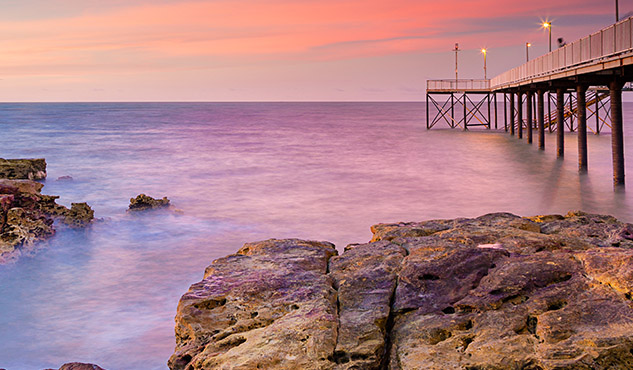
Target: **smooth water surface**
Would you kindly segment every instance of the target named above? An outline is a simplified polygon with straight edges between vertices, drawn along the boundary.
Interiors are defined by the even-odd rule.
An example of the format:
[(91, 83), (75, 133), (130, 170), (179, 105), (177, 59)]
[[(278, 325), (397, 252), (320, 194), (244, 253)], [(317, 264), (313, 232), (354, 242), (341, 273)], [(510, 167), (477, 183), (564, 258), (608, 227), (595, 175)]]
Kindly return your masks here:
[[(57, 235), (34, 253), (0, 268), (0, 368), (19, 369), (57, 368), (66, 361), (94, 362), (107, 369), (166, 369), (166, 361), (174, 349), (173, 319), (179, 297), (202, 276), (205, 267), (216, 258), (235, 252), (243, 243), (262, 239), (292, 237), (332, 241), (341, 249), (347, 244), (370, 240), (369, 226), (381, 222), (418, 221), (434, 218), (474, 217), (490, 212), (507, 211), (522, 215), (561, 213), (576, 209), (613, 215), (633, 223), (633, 189), (612, 190), (611, 135), (589, 136), (589, 174), (578, 174), (575, 133), (566, 136), (566, 159), (558, 160), (555, 155), (555, 134), (548, 134), (546, 152), (502, 132), (425, 129), (424, 103), (123, 103), (83, 104), (0, 104), (0, 158), (45, 157), (48, 163), (48, 174), (43, 193), (61, 195), (60, 203), (88, 201), (102, 221), (83, 231), (60, 228)], [(169, 198), (182, 213), (160, 212), (132, 215), (125, 212), (130, 198), (140, 193)], [(633, 105), (624, 105), (627, 174), (633, 177)], [(72, 176), (73, 181), (55, 181), (59, 176)]]

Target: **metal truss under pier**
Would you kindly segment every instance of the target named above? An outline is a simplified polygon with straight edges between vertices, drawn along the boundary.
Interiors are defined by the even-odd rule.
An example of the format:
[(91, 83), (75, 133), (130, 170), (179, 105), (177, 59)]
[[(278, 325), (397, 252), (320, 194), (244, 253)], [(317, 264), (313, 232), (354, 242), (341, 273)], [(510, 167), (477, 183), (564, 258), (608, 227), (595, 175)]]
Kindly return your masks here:
[[(494, 111), (495, 125), (497, 121), (496, 94), (489, 92), (487, 80), (438, 80), (429, 82), (435, 85), (430, 89), (427, 82), (426, 105), (426, 125), (428, 130), (439, 123), (447, 123), (450, 128), (459, 127), (466, 131), (470, 127), (481, 126), (491, 129), (491, 119)], [(432, 110), (435, 113), (431, 120), (430, 114)], [(431, 103), (434, 109), (430, 109)]]

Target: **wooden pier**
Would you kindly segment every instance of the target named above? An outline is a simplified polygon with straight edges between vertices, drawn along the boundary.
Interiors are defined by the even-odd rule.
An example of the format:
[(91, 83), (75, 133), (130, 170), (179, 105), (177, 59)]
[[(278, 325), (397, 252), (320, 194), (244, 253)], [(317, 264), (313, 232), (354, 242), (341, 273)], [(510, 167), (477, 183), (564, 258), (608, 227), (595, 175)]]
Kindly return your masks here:
[[(545, 149), (545, 130), (557, 131), (557, 156), (564, 157), (564, 128), (571, 132), (576, 131), (578, 136), (578, 164), (580, 172), (588, 170), (587, 153), (587, 130), (599, 135), (605, 125), (610, 126), (612, 136), (613, 180), (615, 185), (623, 185), (625, 181), (624, 166), (624, 142), (622, 108), (622, 92), (626, 82), (633, 82), (633, 17), (630, 17), (556, 50), (503, 73), (489, 80), (427, 80), (426, 105), (426, 124), (428, 130), (441, 122), (446, 122), (450, 128), (461, 128), (465, 130), (474, 126), (482, 126), (487, 129), (498, 128), (497, 95), (503, 94), (503, 117), (504, 129), (522, 140), (525, 131), (527, 143), (533, 144), (533, 131), (537, 132), (539, 149)], [(587, 125), (590, 119), (595, 119), (595, 125)], [(442, 94), (447, 100), (438, 99)]]

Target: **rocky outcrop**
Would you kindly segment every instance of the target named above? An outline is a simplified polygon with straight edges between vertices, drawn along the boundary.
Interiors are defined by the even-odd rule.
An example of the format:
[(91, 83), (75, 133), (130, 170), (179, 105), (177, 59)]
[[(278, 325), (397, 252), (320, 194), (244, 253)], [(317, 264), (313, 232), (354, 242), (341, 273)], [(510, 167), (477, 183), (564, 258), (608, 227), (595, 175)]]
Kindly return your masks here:
[(161, 199), (156, 199), (144, 194), (140, 194), (135, 198), (130, 198), (130, 204), (128, 210), (134, 212), (139, 211), (143, 211), (152, 209), (169, 208), (170, 206), (170, 202), (168, 198), (164, 197)]
[(374, 237), (369, 244), (350, 245), (339, 257), (330, 243), (295, 240), (272, 240), (247, 244), (236, 254), (215, 261), (207, 269), (203, 280), (193, 285), (180, 301), (176, 321), (176, 350), (169, 362), (170, 369), (386, 369), (468, 369), (472, 370), (533, 369), (633, 369), (633, 226), (608, 216), (571, 212), (565, 216), (553, 215), (524, 218), (505, 213), (490, 214), (472, 219), (436, 220), (414, 223), (382, 224), (373, 226)]
[(44, 158), (36, 159), (4, 159), (0, 158), (0, 178), (9, 179), (41, 180), (46, 178), (46, 162)]
[(86, 203), (73, 203), (70, 209), (56, 203), (57, 196), (53, 196), (41, 194), (42, 184), (29, 180), (16, 180), (0, 179), (0, 263), (16, 258), (20, 253), (32, 249), (36, 243), (54, 235), (55, 231), (53, 224), (55, 218), (71, 227), (83, 227), (91, 223), (94, 217), (94, 213)]
[[(106, 370), (97, 365), (86, 363), (73, 362), (71, 363), (67, 363), (61, 366), (58, 370)], [(56, 370), (54, 369), (44, 369), (47, 370)]]

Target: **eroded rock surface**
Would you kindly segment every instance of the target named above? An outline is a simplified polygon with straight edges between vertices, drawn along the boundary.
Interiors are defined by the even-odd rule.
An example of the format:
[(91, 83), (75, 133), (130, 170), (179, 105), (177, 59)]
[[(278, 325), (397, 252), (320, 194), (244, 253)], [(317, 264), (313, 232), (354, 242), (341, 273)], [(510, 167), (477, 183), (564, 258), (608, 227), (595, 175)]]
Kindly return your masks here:
[(471, 219), (435, 220), (416, 223), (382, 224), (373, 226), (374, 237), (369, 244), (351, 245), (339, 257), (329, 243), (294, 240), (272, 240), (245, 245), (238, 253), (218, 260), (208, 267), (203, 281), (193, 285), (180, 301), (176, 322), (177, 349), (169, 364), (172, 369), (254, 369), (258, 368), (303, 369), (428, 369), (494, 370), (633, 369), (633, 226), (609, 216), (571, 212), (566, 215), (544, 215), (526, 218), (506, 213), (490, 214)]
[(86, 203), (73, 203), (70, 209), (56, 203), (57, 196), (53, 196), (41, 194), (42, 184), (29, 180), (18, 180), (0, 179), (0, 263), (16, 258), (20, 254), (33, 248), (37, 242), (47, 239), (55, 233), (53, 223), (56, 218), (72, 227), (82, 227), (91, 223), (94, 217), (94, 213)]
[(170, 206), (170, 202), (168, 198), (164, 197), (161, 199), (156, 199), (144, 194), (140, 194), (136, 197), (130, 199), (129, 211), (143, 211), (152, 209), (167, 208)]
[(46, 162), (44, 158), (36, 159), (4, 159), (0, 158), (0, 178), (9, 179), (41, 180), (46, 178)]

